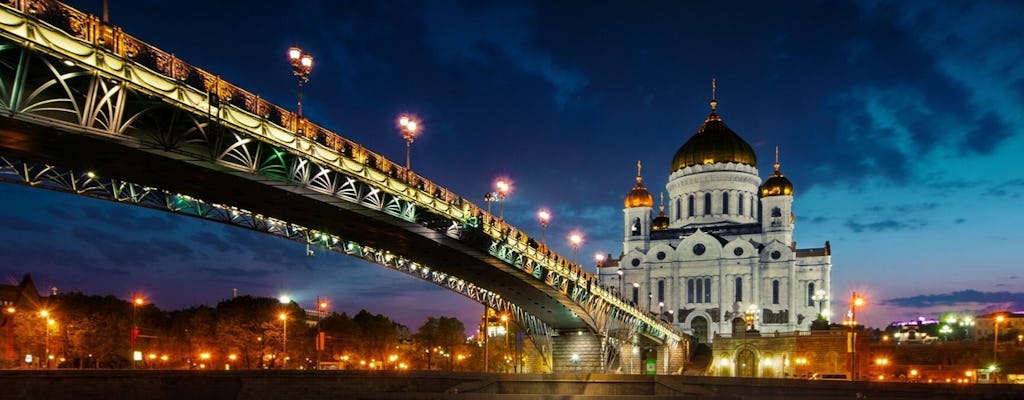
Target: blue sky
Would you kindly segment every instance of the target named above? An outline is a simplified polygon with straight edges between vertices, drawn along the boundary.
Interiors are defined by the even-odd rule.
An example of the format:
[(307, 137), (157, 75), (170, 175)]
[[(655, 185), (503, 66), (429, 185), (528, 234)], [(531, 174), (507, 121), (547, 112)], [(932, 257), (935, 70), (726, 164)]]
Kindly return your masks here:
[[(412, 146), (412, 164), (420, 173), (480, 203), (496, 177), (511, 177), (515, 189), (504, 206), (507, 220), (539, 236), (535, 212), (543, 206), (555, 214), (546, 236), (565, 255), (572, 251), (557, 239), (577, 228), (587, 236), (580, 255), (621, 251), (622, 200), (632, 187), (636, 160), (643, 160), (645, 183), (656, 196), (666, 182), (672, 156), (707, 116), (711, 77), (717, 78), (719, 111), (728, 125), (756, 149), (763, 178), (770, 174), (774, 147), (781, 147), (782, 170), (795, 185), (796, 239), (800, 247), (818, 247), (830, 240), (833, 251), (833, 309), (844, 309), (851, 290), (868, 296), (869, 306), (857, 315), (872, 326), (945, 311), (972, 312), (1024, 308), (1024, 279), (1017, 247), (1024, 216), (1019, 206), (1024, 192), (1024, 69), (1024, 4), (1017, 2), (859, 2), (480, 1), (308, 1), (286, 7), (274, 2), (110, 1), (110, 20), (128, 33), (286, 108), (294, 108), (296, 87), (284, 52), (293, 42), (315, 55), (315, 68), (305, 89), (304, 113), (310, 119), (395, 160), (404, 158), (404, 143), (393, 121), (400, 112), (414, 112), (426, 128)], [(316, 295), (330, 297), (339, 311), (367, 310), (392, 316), (415, 330), (428, 315), (452, 315), (474, 325), (483, 307), (427, 283), (340, 255), (304, 256), (303, 246), (242, 230), (150, 211), (6, 184), (0, 190), (0, 272), (8, 282), (31, 272), (40, 286), (128, 297), (132, 291), (146, 292), (161, 309), (215, 303), (236, 288), (243, 294), (274, 296), (286, 292), (309, 307)], [(99, 0), (69, 3), (85, 11), (99, 15)]]

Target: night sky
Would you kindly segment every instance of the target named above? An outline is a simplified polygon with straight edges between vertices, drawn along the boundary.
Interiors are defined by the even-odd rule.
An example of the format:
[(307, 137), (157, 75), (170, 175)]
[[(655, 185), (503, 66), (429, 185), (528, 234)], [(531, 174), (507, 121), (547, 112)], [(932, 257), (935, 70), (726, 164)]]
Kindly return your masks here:
[[(539, 238), (538, 208), (553, 210), (547, 240), (561, 254), (571, 254), (567, 233), (578, 228), (586, 237), (579, 256), (592, 271), (594, 253), (621, 253), (622, 201), (634, 183), (636, 160), (644, 162), (644, 182), (656, 198), (664, 188), (674, 152), (697, 130), (709, 112), (711, 78), (717, 78), (719, 111), (728, 125), (755, 148), (763, 180), (771, 173), (775, 145), (780, 147), (782, 170), (795, 186), (796, 239), (799, 247), (832, 246), (833, 310), (844, 310), (852, 290), (867, 297), (868, 305), (857, 315), (871, 326), (949, 311), (974, 313), (1024, 308), (1024, 282), (1020, 253), (1024, 179), (1024, 2), (900, 1), (896, 2), (486, 1), (268, 1), (110, 0), (110, 20), (128, 33), (285, 108), (294, 109), (297, 89), (285, 52), (293, 42), (315, 56), (315, 67), (305, 88), (304, 116), (401, 164), (406, 146), (394, 122), (399, 113), (419, 115), (425, 129), (412, 145), (412, 167), (421, 174), (485, 207), (483, 197), (497, 177), (511, 178), (514, 190), (505, 204), (505, 219)], [(474, 327), (483, 307), (447, 290), (357, 259), (323, 252), (308, 258), (301, 244), (215, 223), (11, 184), (0, 184), (0, 277), (12, 284), (29, 272), (40, 287), (128, 298), (132, 292), (144, 293), (162, 310), (217, 303), (233, 293), (275, 297), (284, 293), (311, 309), (315, 295), (330, 298), (336, 311), (384, 313), (415, 330), (429, 316), (455, 316)], [(69, 2), (88, 13), (101, 14), (101, 0)]]

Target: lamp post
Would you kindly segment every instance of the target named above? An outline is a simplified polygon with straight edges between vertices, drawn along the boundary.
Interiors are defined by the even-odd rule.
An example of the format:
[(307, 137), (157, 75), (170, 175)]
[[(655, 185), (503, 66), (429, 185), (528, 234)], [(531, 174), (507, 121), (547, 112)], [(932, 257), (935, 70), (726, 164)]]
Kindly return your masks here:
[(639, 298), (638, 300), (639, 295), (639, 291), (640, 283), (638, 282), (633, 282), (634, 296), (631, 296), (633, 304), (635, 307), (639, 307)]
[(576, 231), (570, 233), (568, 238), (573, 250), (573, 258), (572, 260), (573, 264), (576, 264), (578, 250), (583, 241), (583, 238), (582, 234)]
[(863, 306), (865, 302), (864, 298), (857, 295), (855, 291), (852, 294), (850, 306), (850, 362), (851, 380), (858, 380), (857, 371), (857, 362), (856, 349), (857, 345), (856, 336), (856, 312), (857, 308)]
[(499, 202), (499, 218), (503, 219), (503, 208), (504, 200), (510, 191), (511, 189), (510, 183), (504, 179), (498, 179), (495, 183), (497, 190), (497, 199)]
[(44, 333), (44, 353), (38, 365), (42, 368), (42, 363), (45, 359), (46, 363), (46, 368), (49, 368), (49, 357), (48, 359), (49, 351), (49, 325), (53, 323), (53, 320), (49, 318), (50, 315), (48, 311), (44, 309), (39, 312), (40, 317), (43, 319)]
[(145, 299), (141, 296), (133, 293), (132, 300), (132, 326), (130, 334), (130, 345), (132, 354), (131, 356), (132, 362), (131, 364), (133, 369), (137, 368), (136, 351), (137, 353), (136, 342), (139, 332), (137, 321), (138, 307), (145, 305)]
[(998, 340), (999, 336), (998, 332), (999, 324), (1005, 321), (1004, 315), (1000, 314), (994, 317), (994, 330), (993, 361), (993, 365), (998, 365)]
[(329, 304), (325, 299), (321, 299), (318, 295), (316, 299), (317, 315), (318, 318), (317, 323), (317, 334), (315, 346), (316, 354), (316, 369), (320, 369), (321, 352), (325, 350), (325, 335), (322, 329), (322, 321), (325, 313), (329, 306)]
[(541, 243), (546, 244), (545, 232), (551, 218), (550, 212), (546, 209), (539, 210), (537, 215), (540, 222), (542, 233), (542, 239)]
[(496, 201), (498, 201), (498, 194), (495, 192), (487, 192), (484, 196), (484, 200), (487, 204), (487, 210), (488, 214), (491, 214), (491, 204)]
[(664, 303), (663, 301), (659, 301), (658, 306), (659, 304), (659, 319), (662, 319), (664, 314)]
[[(298, 90), (297, 95), (298, 99), (297, 106), (297, 115), (298, 119), (302, 119), (302, 90), (303, 84), (307, 81), (313, 66), (313, 57), (298, 47), (293, 45), (288, 49), (288, 54), (293, 70), (293, 74), (297, 77), (298, 83)], [(298, 129), (301, 133), (301, 128)]]
[(624, 272), (620, 267), (618, 270), (617, 268), (617, 272), (619, 283), (619, 290), (618, 290), (620, 299), (621, 298), (625, 298), (622, 292), (623, 290), (623, 276)]
[(595, 265), (596, 263), (595, 271), (595, 275), (598, 280), (599, 284), (603, 283), (602, 281), (602, 277), (600, 272), (600, 268), (603, 267), (604, 262), (606, 258), (605, 254), (599, 252), (595, 254)]
[(414, 117), (404, 114), (399, 117), (398, 122), (402, 135), (406, 142), (406, 165), (405, 165), (407, 172), (411, 172), (411, 164), (410, 160), (411, 145), (419, 130), (419, 122)]
[(282, 322), (283, 335), (282, 338), (282, 368), (286, 367), (287, 359), (288, 361), (287, 352), (287, 321), (288, 317), (285, 312), (281, 312), (278, 317)]

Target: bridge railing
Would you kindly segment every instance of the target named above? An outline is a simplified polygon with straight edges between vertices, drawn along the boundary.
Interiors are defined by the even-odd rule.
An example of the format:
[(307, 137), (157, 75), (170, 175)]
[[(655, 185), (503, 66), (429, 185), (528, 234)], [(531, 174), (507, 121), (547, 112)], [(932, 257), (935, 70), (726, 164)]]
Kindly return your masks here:
[(461, 220), (465, 221), (472, 217), (491, 229), (484, 229), (493, 239), (506, 241), (534, 257), (546, 258), (558, 273), (577, 282), (591, 282), (591, 292), (619, 308), (628, 311), (649, 326), (665, 326), (650, 318), (641, 310), (624, 302), (616, 296), (603, 290), (596, 282), (596, 276), (584, 270), (581, 266), (550, 250), (543, 244), (537, 245), (522, 231), (444, 187), (346, 138), (276, 105), (213, 74), (185, 62), (175, 56), (126, 33), (119, 27), (107, 24), (95, 16), (85, 13), (59, 2), (44, 0), (0, 0), (3, 4), (65, 32), (76, 38), (154, 72), (161, 74), (207, 95), (209, 107), (218, 109), (227, 104), (328, 148), (341, 155), (398, 180), (435, 199), (440, 200), (461, 211)]

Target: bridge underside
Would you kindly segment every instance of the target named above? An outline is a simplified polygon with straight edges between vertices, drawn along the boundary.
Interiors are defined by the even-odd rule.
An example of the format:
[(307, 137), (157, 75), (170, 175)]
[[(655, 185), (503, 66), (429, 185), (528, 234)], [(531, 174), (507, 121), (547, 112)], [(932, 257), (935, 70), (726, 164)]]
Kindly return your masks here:
[(581, 310), (570, 310), (552, 297), (557, 293), (546, 293), (543, 298), (538, 298), (538, 292), (555, 292), (536, 279), (519, 279), (514, 276), (523, 273), (486, 254), (490, 239), (482, 236), (477, 247), (472, 247), (419, 224), (404, 222), (376, 211), (292, 184), (224, 168), (217, 169), (207, 161), (194, 159), (173, 153), (154, 155), (155, 149), (130, 148), (118, 142), (97, 140), (91, 137), (30, 124), (0, 115), (0, 153), (28, 160), (91, 172), (187, 195), (212, 203), (227, 204), (321, 231), (330, 232), (371, 247), (384, 249), (435, 269), (482, 285), (532, 314), (560, 328), (587, 328), (586, 323), (575, 315)]

